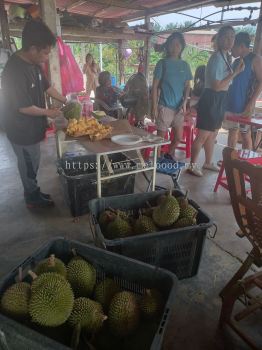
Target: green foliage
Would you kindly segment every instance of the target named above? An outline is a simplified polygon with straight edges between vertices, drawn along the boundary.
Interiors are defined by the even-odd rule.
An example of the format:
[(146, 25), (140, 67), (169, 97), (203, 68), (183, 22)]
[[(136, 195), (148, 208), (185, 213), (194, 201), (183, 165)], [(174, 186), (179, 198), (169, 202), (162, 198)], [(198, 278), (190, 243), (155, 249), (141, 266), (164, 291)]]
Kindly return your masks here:
[(196, 68), (201, 65), (206, 65), (208, 61), (210, 55), (209, 54), (207, 51), (200, 50), (196, 48), (191, 46), (187, 46), (184, 51), (182, 57), (186, 62), (188, 62), (191, 68), (192, 74), (194, 75)]
[(236, 33), (242, 32), (246, 32), (250, 34), (251, 36), (255, 36), (256, 32), (256, 26), (249, 25), (247, 26), (239, 26), (234, 28)]

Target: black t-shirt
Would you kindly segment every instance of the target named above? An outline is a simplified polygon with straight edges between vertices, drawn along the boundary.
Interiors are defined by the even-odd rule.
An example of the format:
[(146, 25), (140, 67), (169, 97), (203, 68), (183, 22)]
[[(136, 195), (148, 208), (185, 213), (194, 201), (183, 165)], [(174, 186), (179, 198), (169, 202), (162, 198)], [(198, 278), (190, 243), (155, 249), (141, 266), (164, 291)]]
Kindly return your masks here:
[(18, 109), (28, 107), (33, 105), (41, 108), (45, 108), (45, 92), (50, 86), (41, 69), (38, 65), (31, 64), (25, 61), (16, 54), (13, 54), (5, 66), (2, 76), (2, 84), (4, 99), (4, 106), (5, 114), (4, 119), (5, 129), (9, 140), (13, 143), (21, 145), (28, 145), (35, 144), (44, 139), (47, 126), (47, 120), (46, 116), (31, 116), (20, 113)]

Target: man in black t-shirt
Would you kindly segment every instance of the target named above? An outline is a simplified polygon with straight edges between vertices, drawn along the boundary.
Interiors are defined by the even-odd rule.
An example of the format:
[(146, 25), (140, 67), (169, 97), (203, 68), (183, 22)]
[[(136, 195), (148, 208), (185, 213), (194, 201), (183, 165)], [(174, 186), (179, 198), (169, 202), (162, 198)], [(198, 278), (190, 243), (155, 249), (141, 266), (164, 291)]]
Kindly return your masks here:
[(45, 93), (62, 103), (66, 103), (66, 97), (64, 97), (49, 84), (42, 71), (41, 65), (48, 60), (48, 56), (52, 48), (56, 43), (56, 39), (54, 35), (44, 23), (39, 21), (30, 21), (25, 25), (22, 35), (22, 49), (11, 56), (4, 69), (2, 76), (2, 84), (5, 109), (4, 122), (5, 130), (17, 157), (20, 176), (23, 184), (25, 201), (28, 207), (48, 207), (54, 204), (50, 196), (41, 192), (36, 179), (40, 158), (40, 142), (44, 139), (47, 126), (47, 117), (54, 119), (62, 114), (59, 109), (47, 109), (45, 101)]

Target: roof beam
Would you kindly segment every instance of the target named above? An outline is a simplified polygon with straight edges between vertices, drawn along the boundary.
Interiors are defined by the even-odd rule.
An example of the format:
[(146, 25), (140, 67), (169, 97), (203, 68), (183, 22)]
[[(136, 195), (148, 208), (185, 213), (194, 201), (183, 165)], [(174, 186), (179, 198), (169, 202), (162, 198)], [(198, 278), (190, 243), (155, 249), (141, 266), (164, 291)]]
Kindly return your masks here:
[[(128, 40), (144, 40), (148, 37), (152, 36), (152, 34), (140, 33), (125, 33), (120, 30), (108, 31), (110, 30), (95, 30), (88, 28), (81, 28), (69, 26), (62, 26), (62, 37), (67, 38), (76, 39), (76, 41), (80, 41), (80, 38), (84, 42), (94, 41), (99, 42), (107, 42), (110, 40), (114, 41), (119, 39)], [(24, 26), (23, 21), (18, 23), (10, 23), (10, 35), (13, 36), (20, 37)]]
[(142, 10), (142, 11), (146, 9), (144, 6), (133, 4), (133, 0), (132, 2), (124, 2), (121, 0), (87, 0), (83, 1), (76, 0), (78, 1), (74, 1), (71, 5), (67, 6), (67, 10), (69, 11), (75, 8), (84, 4), (94, 3), (99, 5), (103, 5), (107, 7), (116, 7), (126, 9), (136, 10), (137, 11)]
[(135, 12), (132, 14), (123, 17), (122, 20), (126, 21), (130, 21), (142, 19), (147, 15), (151, 17), (157, 16), (162, 14), (166, 14), (172, 12), (174, 12), (180, 10), (186, 10), (198, 7), (202, 5), (212, 5), (217, 1), (215, 0), (177, 0), (179, 1), (174, 1), (170, 4), (164, 5), (150, 9), (149, 9), (142, 11)]

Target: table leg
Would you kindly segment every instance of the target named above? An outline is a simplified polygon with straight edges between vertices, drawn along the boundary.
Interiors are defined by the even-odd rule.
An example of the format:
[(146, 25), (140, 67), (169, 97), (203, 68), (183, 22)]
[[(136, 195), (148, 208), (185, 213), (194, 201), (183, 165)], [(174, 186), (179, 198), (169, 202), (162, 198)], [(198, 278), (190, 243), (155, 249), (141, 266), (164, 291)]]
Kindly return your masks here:
[(99, 154), (96, 155), (97, 171), (97, 197), (100, 198), (101, 198), (101, 159)]
[(158, 146), (156, 146), (155, 145), (154, 150), (153, 164), (154, 170), (153, 169), (152, 183), (152, 191), (155, 191), (156, 176), (157, 160)]
[(251, 131), (250, 129), (251, 134), (252, 144), (252, 150), (255, 151), (258, 149), (255, 147), (255, 137), (254, 133), (255, 135), (255, 131), (256, 127), (255, 129), (251, 124)]

